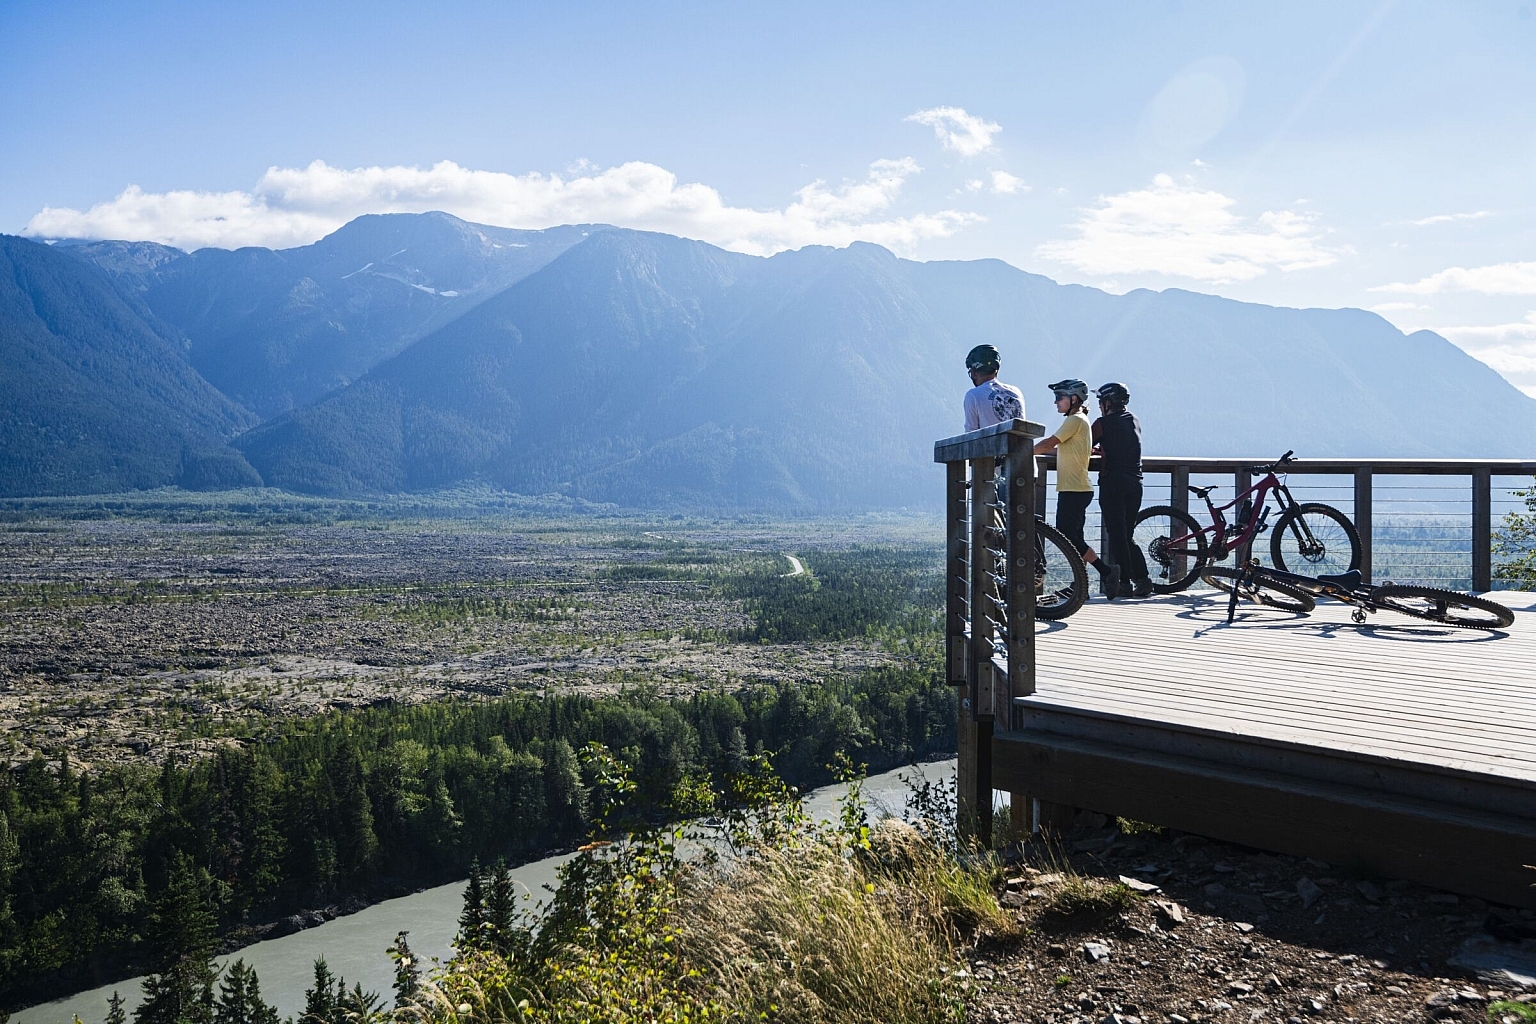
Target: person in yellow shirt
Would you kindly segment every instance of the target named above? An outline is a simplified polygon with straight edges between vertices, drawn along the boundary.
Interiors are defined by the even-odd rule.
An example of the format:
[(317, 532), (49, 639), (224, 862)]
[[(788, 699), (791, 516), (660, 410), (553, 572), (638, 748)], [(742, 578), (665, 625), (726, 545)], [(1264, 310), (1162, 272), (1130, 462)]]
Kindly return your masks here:
[(1092, 444), (1092, 429), (1085, 408), (1089, 388), (1083, 380), (1068, 379), (1048, 385), (1055, 395), (1056, 409), (1065, 417), (1054, 435), (1043, 438), (1034, 447), (1035, 454), (1057, 453), (1057, 501), (1056, 528), (1074, 544), (1086, 563), (1100, 574), (1101, 593), (1110, 601), (1119, 594), (1120, 572), (1119, 567), (1103, 562), (1084, 538), (1086, 512), (1093, 499), (1093, 490), (1088, 473)]

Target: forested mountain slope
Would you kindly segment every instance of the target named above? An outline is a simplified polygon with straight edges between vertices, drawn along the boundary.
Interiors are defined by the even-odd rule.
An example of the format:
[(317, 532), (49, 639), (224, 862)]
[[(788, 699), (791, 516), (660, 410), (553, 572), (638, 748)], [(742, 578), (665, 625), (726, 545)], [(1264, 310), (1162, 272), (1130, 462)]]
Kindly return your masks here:
[(96, 263), (139, 294), (154, 313), (188, 337), (191, 365), (226, 394), (265, 417), (305, 405), (360, 376), (374, 365), (543, 265), (597, 228), (572, 225), (543, 231), (523, 231), (472, 224), (443, 213), (364, 215), (312, 245), (283, 250), (252, 247), (236, 250), (204, 249), (188, 254), (152, 243), (114, 242), (64, 243), (59, 250)]
[(26, 495), (103, 492), (177, 484), (199, 488), (241, 486), (260, 482), (254, 470), (225, 442), (257, 419), (209, 385), (184, 359), (179, 337), (97, 268), (27, 239), (0, 235), (0, 495)]
[[(1152, 453), (1264, 455), (1294, 448), (1306, 455), (1477, 456), (1528, 454), (1536, 445), (1536, 403), (1443, 339), (1426, 331), (1407, 337), (1376, 315), (1360, 311), (1277, 309), (1174, 290), (1113, 295), (1028, 274), (1000, 262), (918, 263), (899, 259), (878, 246), (810, 247), (763, 260), (664, 235), (610, 229), (593, 234), (542, 268), (329, 397), (245, 434), (237, 444), (271, 484), (324, 493), (425, 488), (474, 477), (529, 494), (553, 491), (632, 505), (696, 504), (779, 509), (916, 505), (936, 501), (931, 441), (959, 431), (964, 351), (983, 341), (1004, 351), (1004, 378), (1024, 388), (1031, 418), (1053, 421), (1045, 383), (1069, 375), (1128, 383)], [(1498, 429), (1473, 434), (1452, 427), (1469, 407)]]

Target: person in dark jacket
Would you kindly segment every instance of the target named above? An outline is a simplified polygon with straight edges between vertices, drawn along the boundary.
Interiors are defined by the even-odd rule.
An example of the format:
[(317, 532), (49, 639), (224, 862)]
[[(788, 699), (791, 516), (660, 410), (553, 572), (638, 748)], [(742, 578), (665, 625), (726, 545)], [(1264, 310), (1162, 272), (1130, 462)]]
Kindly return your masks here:
[(1100, 454), (1099, 495), (1106, 546), (1111, 559), (1120, 569), (1121, 580), (1119, 597), (1146, 597), (1154, 593), (1144, 555), (1134, 542), (1132, 534), (1143, 496), (1140, 423), (1128, 409), (1130, 394), (1125, 384), (1111, 381), (1096, 390), (1100, 414), (1092, 427), (1094, 441)]

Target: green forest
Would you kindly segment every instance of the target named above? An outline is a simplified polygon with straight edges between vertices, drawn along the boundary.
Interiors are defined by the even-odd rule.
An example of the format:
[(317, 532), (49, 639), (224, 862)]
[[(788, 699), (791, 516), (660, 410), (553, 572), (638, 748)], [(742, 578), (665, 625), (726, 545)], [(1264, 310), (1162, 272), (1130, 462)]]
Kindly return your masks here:
[(188, 901), (214, 907), (206, 941), (233, 943), (253, 925), (345, 897), (371, 899), (464, 874), (471, 862), (526, 857), (572, 846), (588, 833), (593, 782), (574, 753), (595, 742), (614, 752), (633, 778), (635, 806), (655, 807), (689, 778), (725, 778), (762, 753), (786, 782), (801, 788), (831, 781), (831, 764), (844, 753), (878, 771), (954, 750), (954, 696), (941, 679), (933, 554), (870, 550), (808, 557), (814, 575), (788, 578), (756, 572), (731, 583), (761, 623), (745, 642), (871, 635), (896, 655), (887, 665), (806, 685), (758, 685), (667, 698), (640, 684), (615, 696), (515, 695), (488, 701), (385, 706), (272, 723), (266, 734), (229, 739), (217, 755), (196, 761), (78, 771), (65, 760), (34, 759), (0, 775), (0, 999), (9, 1007), (157, 967), (155, 951), (187, 945), (173, 935)]

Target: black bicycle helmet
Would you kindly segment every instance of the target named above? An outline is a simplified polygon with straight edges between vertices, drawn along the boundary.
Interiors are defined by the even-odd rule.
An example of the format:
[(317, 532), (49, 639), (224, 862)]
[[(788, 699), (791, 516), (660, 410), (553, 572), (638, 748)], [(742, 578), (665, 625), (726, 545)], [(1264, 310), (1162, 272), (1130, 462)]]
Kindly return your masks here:
[(1088, 387), (1084, 381), (1077, 379), (1067, 379), (1047, 385), (1058, 398), (1066, 396), (1075, 396), (1086, 402), (1088, 395)]
[(1122, 406), (1128, 404), (1130, 400), (1130, 392), (1124, 384), (1117, 382), (1110, 382), (1099, 387), (1095, 393), (1097, 397), (1109, 403)]
[(1000, 354), (997, 348), (989, 344), (982, 344), (974, 347), (968, 354), (966, 358), (966, 370), (985, 374), (996, 373), (1000, 367)]

